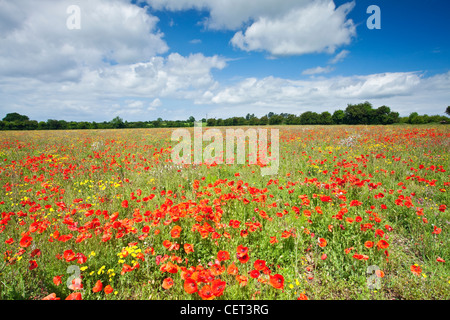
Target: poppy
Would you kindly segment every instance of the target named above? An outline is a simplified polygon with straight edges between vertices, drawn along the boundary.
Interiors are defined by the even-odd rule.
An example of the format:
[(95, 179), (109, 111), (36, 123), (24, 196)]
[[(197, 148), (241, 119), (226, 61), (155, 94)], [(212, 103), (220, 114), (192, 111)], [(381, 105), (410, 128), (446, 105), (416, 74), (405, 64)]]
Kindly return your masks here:
[(364, 244), (365, 247), (368, 248), (372, 248), (374, 244), (374, 242), (372, 241), (366, 241)]
[(238, 269), (234, 263), (234, 261), (232, 264), (227, 267), (227, 273), (231, 275), (237, 275), (238, 271)]
[(326, 260), (327, 256), (326, 254), (322, 254), (321, 258), (322, 260)]
[(441, 233), (442, 229), (437, 227), (438, 226), (434, 226), (434, 230), (433, 230), (432, 234), (437, 234), (437, 235)]
[(211, 290), (214, 295), (214, 296), (218, 297), (222, 295), (224, 291), (226, 286), (226, 282), (219, 279), (215, 279), (217, 280), (212, 281), (211, 286)]
[(284, 278), (283, 276), (279, 274), (276, 274), (272, 276), (271, 274), (270, 279), (269, 281), (270, 285), (277, 289), (283, 289), (284, 285)]
[(107, 285), (104, 289), (104, 292), (107, 294), (109, 294), (113, 292), (113, 287), (112, 289), (111, 285)]
[(377, 276), (378, 277), (382, 278), (386, 275), (385, 274), (382, 270), (376, 270), (375, 273)]
[(248, 247), (244, 247), (243, 245), (239, 245), (237, 248), (237, 255), (239, 256), (243, 256), (248, 253)]
[(191, 278), (187, 278), (184, 283), (184, 289), (188, 294), (192, 294), (196, 292), (198, 290), (196, 282), (192, 279)]
[(192, 253), (190, 252), (194, 252), (194, 249), (192, 244), (190, 244), (186, 243), (185, 245), (184, 243), (184, 249), (187, 254)]
[(163, 282), (162, 287), (167, 290), (171, 288), (172, 287), (174, 283), (172, 278), (169, 277), (169, 278), (164, 279)]
[(308, 300), (308, 297), (304, 294), (302, 292), (302, 295), (301, 293), (297, 299), (298, 300)]
[(128, 201), (127, 200), (123, 200), (121, 204), (122, 207), (124, 208), (128, 208)]
[(68, 262), (74, 261), (77, 258), (75, 253), (71, 250), (65, 250), (63, 255), (65, 260)]
[(33, 238), (27, 235), (24, 235), (20, 241), (20, 246), (25, 248), (31, 245), (31, 240), (32, 242)]
[(67, 296), (65, 300), (82, 300), (82, 296), (80, 292), (76, 292), (69, 294), (69, 296)]
[(230, 259), (230, 255), (229, 255), (228, 251), (221, 251), (223, 250), (219, 251), (217, 255), (217, 259), (220, 261), (225, 261)]
[(12, 238), (5, 240), (6, 245), (7, 244), (11, 244), (15, 242), (14, 241), (13, 238)]
[(416, 265), (411, 265), (410, 269), (412, 273), (418, 276), (420, 276), (421, 272), (422, 272), (422, 268), (420, 266)]
[(440, 257), (439, 257), (435, 260), (438, 262), (445, 262), (445, 260)]
[(57, 276), (53, 277), (53, 283), (57, 286), (58, 286), (62, 283), (61, 278), (63, 276)]
[(179, 226), (174, 226), (171, 231), (171, 237), (174, 238), (179, 238), (180, 236), (180, 235), (182, 228)]
[(379, 242), (378, 240), (377, 247), (380, 249), (387, 249), (385, 248), (389, 247), (389, 243), (384, 240), (380, 240)]
[(214, 294), (213, 294), (210, 286), (208, 285), (204, 285), (198, 292), (200, 296), (203, 300), (211, 300), (215, 298)]
[(325, 247), (327, 245), (327, 241), (323, 238), (319, 238), (319, 246), (321, 247)]
[(250, 277), (255, 279), (258, 278), (259, 278), (260, 274), (260, 272), (259, 271), (254, 269), (254, 271), (253, 269), (250, 273)]
[(248, 282), (248, 278), (246, 276), (240, 275), (236, 275), (236, 280), (239, 282), (240, 286), (246, 286)]
[(30, 267), (29, 265), (29, 270), (32, 270), (38, 267), (37, 262), (35, 260), (31, 260), (29, 261)]
[(240, 262), (243, 263), (247, 263), (249, 259), (250, 258), (248, 254), (247, 253), (241, 256), (238, 255), (237, 257)]
[(92, 290), (95, 293), (99, 292), (103, 289), (103, 285), (101, 281), (99, 279), (94, 286)]
[(58, 296), (57, 298), (55, 293), (52, 293), (42, 299), (43, 300), (60, 300), (60, 299)]
[(41, 251), (40, 249), (36, 249), (32, 251), (30, 255), (31, 257), (35, 257), (35, 256), (39, 257), (41, 255)]
[(259, 260), (259, 259), (254, 262), (254, 268), (259, 271), (260, 271), (264, 270), (266, 266), (266, 262), (263, 260)]

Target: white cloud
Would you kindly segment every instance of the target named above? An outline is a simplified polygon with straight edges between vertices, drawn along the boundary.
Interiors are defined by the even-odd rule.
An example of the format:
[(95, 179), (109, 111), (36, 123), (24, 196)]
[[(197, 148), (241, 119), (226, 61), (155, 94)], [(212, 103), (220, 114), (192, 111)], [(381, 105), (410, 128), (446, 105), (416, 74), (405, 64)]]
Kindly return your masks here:
[(215, 104), (218, 108), (212, 108), (210, 113), (212, 117), (217, 116), (227, 117), (226, 114), (244, 115), (248, 112), (262, 115), (270, 111), (279, 113), (284, 112), (299, 114), (305, 111), (333, 111), (339, 109), (345, 109), (348, 103), (359, 103), (365, 101), (369, 101), (376, 105), (389, 105), (393, 111), (406, 115), (413, 111), (424, 113), (424, 108), (428, 108), (427, 114), (442, 114), (450, 99), (450, 72), (444, 74), (427, 77), (415, 72), (401, 72), (397, 73), (385, 73), (360, 76), (336, 77), (301, 80), (293, 80), (271, 77), (259, 79), (255, 78), (248, 78), (234, 85), (223, 88), (215, 92), (210, 92), (197, 100), (198, 104)]
[(273, 55), (297, 55), (320, 52), (334, 53), (337, 47), (350, 43), (352, 38), (355, 34), (355, 26), (351, 20), (346, 20), (347, 13), (353, 8), (354, 4), (350, 3), (345, 4), (336, 9), (333, 2), (325, 1), (313, 2), (309, 7), (289, 11), (286, 15), (273, 19), (265, 17), (261, 17), (245, 30), (245, 32), (240, 31), (235, 34), (231, 41), (234, 46), (246, 51), (255, 51), (264, 50), (269, 52)]
[(352, 20), (346, 18), (348, 12), (356, 5), (353, 1), (344, 4), (337, 8), (332, 0), (230, 0), (226, 1), (218, 0), (149, 0), (148, 3), (155, 9), (163, 9), (176, 11), (189, 9), (208, 10), (211, 14), (204, 23), (207, 28), (214, 29), (239, 30), (231, 40), (232, 45), (242, 50), (249, 51), (266, 51), (275, 56), (284, 55), (299, 55), (318, 52), (334, 53), (337, 47), (351, 43), (352, 38), (355, 34), (355, 26)]
[(331, 72), (335, 69), (329, 66), (323, 67), (318, 66), (318, 67), (307, 69), (302, 72), (303, 75), (311, 75), (329, 73)]
[(343, 50), (340, 52), (333, 58), (328, 62), (331, 64), (335, 64), (342, 61), (347, 57), (350, 52), (347, 50)]
[(66, 22), (70, 15), (66, 11), (69, 6), (75, 4), (72, 0), (59, 1), (43, 0), (38, 2), (30, 0), (13, 1), (0, 1), (0, 12), (7, 12), (8, 16), (12, 17), (0, 24), (0, 28), (3, 32), (0, 38), (0, 74), (13, 77), (30, 76), (50, 81), (68, 80), (75, 81), (81, 78), (84, 68), (96, 68), (110, 63), (127, 64), (147, 60), (156, 55), (168, 51), (168, 46), (162, 38), (163, 34), (157, 30), (156, 25), (159, 19), (146, 13), (145, 9), (135, 6), (124, 0), (99, 0), (95, 1), (83, 0), (75, 1), (80, 8), (81, 30), (68, 30)]

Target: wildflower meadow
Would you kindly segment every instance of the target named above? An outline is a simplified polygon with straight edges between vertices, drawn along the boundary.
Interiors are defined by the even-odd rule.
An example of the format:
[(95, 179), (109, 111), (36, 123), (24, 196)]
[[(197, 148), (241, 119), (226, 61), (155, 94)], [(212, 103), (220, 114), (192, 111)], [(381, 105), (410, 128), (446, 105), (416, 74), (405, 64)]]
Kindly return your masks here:
[[(9, 131), (0, 134), (0, 300), (129, 300), (252, 300), (427, 299), (450, 300), (449, 189), (450, 127), (444, 125), (334, 126), (289, 126), (263, 127), (279, 130), (278, 168), (273, 174), (260, 174), (267, 163), (249, 160), (253, 155), (247, 138), (245, 163), (218, 161), (227, 157), (226, 148), (215, 150), (213, 161), (175, 163), (172, 152), (177, 142), (171, 139), (173, 128), (105, 130)], [(265, 146), (267, 153), (274, 156), (271, 142)], [(211, 142), (203, 141), (199, 148), (204, 151)], [(225, 127), (216, 128), (225, 134)]]

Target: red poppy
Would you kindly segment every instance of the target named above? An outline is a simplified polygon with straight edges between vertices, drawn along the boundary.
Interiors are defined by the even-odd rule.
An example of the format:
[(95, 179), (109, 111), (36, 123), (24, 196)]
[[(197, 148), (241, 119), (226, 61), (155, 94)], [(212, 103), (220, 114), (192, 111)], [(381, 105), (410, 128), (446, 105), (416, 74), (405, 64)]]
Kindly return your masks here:
[(192, 294), (194, 293), (198, 290), (196, 282), (192, 279), (191, 278), (187, 278), (184, 283), (184, 289), (188, 294)]
[(31, 245), (31, 240), (32, 242), (33, 238), (27, 235), (24, 235), (20, 241), (20, 246), (25, 248)]
[(179, 226), (174, 226), (171, 231), (171, 237), (174, 238), (179, 238), (181, 233), (182, 228)]
[(439, 262), (445, 262), (445, 260), (440, 257), (437, 257), (436, 261)]
[(172, 287), (174, 283), (172, 278), (169, 277), (169, 278), (164, 279), (163, 282), (162, 287), (167, 290), (171, 288)]
[(248, 247), (244, 247), (243, 245), (239, 245), (237, 248), (237, 255), (239, 256), (243, 256), (248, 253)]
[(32, 251), (30, 255), (31, 257), (35, 257), (35, 256), (39, 257), (41, 255), (41, 251), (40, 249), (36, 249)]
[(434, 230), (433, 230), (432, 234), (437, 234), (437, 235), (441, 233), (442, 229), (437, 227), (438, 226), (434, 226)]
[(58, 286), (62, 283), (61, 278), (63, 276), (57, 276), (53, 277), (53, 283), (57, 286)]
[(82, 296), (80, 292), (76, 292), (72, 293), (68, 296), (67, 296), (65, 300), (82, 300)]
[(211, 300), (215, 298), (215, 296), (212, 291), (211, 287), (208, 285), (204, 285), (198, 292), (200, 297), (204, 300)]
[(364, 245), (366, 248), (372, 248), (374, 246), (374, 242), (372, 241), (366, 241)]
[(264, 270), (266, 266), (266, 262), (263, 260), (259, 260), (259, 259), (254, 262), (254, 268), (259, 271), (260, 271)]
[(111, 285), (107, 285), (104, 289), (104, 292), (107, 294), (109, 294), (113, 292), (113, 287), (112, 289)]
[(243, 263), (247, 263), (249, 259), (250, 258), (248, 254), (245, 254), (241, 256), (237, 255), (239, 256), (237, 257), (240, 262)]
[(5, 240), (6, 245), (7, 244), (11, 244), (15, 242), (14, 241), (13, 238), (12, 238)]
[(389, 243), (384, 240), (380, 240), (379, 242), (378, 240), (377, 247), (380, 249), (387, 249), (385, 248), (389, 247)]
[(228, 251), (221, 251), (223, 250), (219, 251), (217, 255), (217, 259), (220, 261), (225, 261), (230, 259), (230, 255), (229, 255)]
[(246, 276), (240, 275), (236, 275), (236, 280), (239, 282), (240, 286), (246, 286), (248, 282), (248, 278)]
[(42, 299), (43, 300), (60, 300), (60, 299), (58, 296), (57, 298), (55, 293), (52, 293)]
[(71, 250), (65, 250), (63, 255), (65, 260), (68, 262), (74, 261), (77, 258), (75, 253)]
[(211, 282), (211, 289), (213, 293), (216, 297), (218, 297), (222, 295), (224, 291), (226, 286), (226, 282), (219, 279), (216, 279)]
[(231, 275), (237, 275), (238, 273), (238, 269), (234, 263), (234, 261), (232, 264), (227, 267), (227, 273)]
[(190, 244), (186, 243), (185, 245), (184, 243), (184, 249), (187, 254), (192, 253), (190, 252), (194, 252), (194, 249), (192, 244)]
[(319, 246), (321, 247), (325, 247), (327, 245), (327, 241), (323, 238), (319, 238)]
[(128, 208), (128, 200), (123, 200), (121, 204), (122, 207), (124, 208)]
[(410, 269), (412, 273), (418, 276), (420, 276), (421, 272), (422, 272), (422, 268), (420, 266), (416, 265), (411, 265)]
[(103, 285), (101, 281), (99, 279), (94, 286), (92, 290), (95, 293), (99, 292), (103, 289)]
[(283, 276), (279, 274), (276, 274), (272, 276), (271, 274), (270, 279), (269, 281), (270, 285), (277, 289), (283, 289), (284, 285), (284, 278)]
[(254, 271), (253, 269), (250, 273), (250, 277), (255, 279), (258, 278), (259, 278), (260, 274), (260, 272), (259, 271), (254, 269)]
[(302, 295), (301, 293), (297, 299), (298, 300), (308, 300), (308, 297), (304, 294), (302, 292)]
[(29, 261), (30, 267), (29, 265), (29, 270), (32, 270), (38, 267), (37, 262), (35, 260), (31, 260)]

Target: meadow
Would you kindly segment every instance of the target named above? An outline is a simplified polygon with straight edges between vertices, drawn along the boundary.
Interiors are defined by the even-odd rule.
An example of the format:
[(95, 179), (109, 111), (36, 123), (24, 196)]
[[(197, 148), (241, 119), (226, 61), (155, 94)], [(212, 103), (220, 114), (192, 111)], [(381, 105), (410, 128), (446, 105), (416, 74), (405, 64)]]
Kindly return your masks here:
[(279, 167), (277, 175), (260, 175), (262, 164), (225, 164), (175, 165), (171, 158), (173, 128), (148, 129), (44, 131), (9, 131), (0, 133), (0, 300), (45, 299), (124, 300), (128, 299), (175, 300), (205, 299), (248, 300), (408, 299), (450, 300), (449, 189), (450, 127), (443, 125), (405, 126), (279, 126)]

